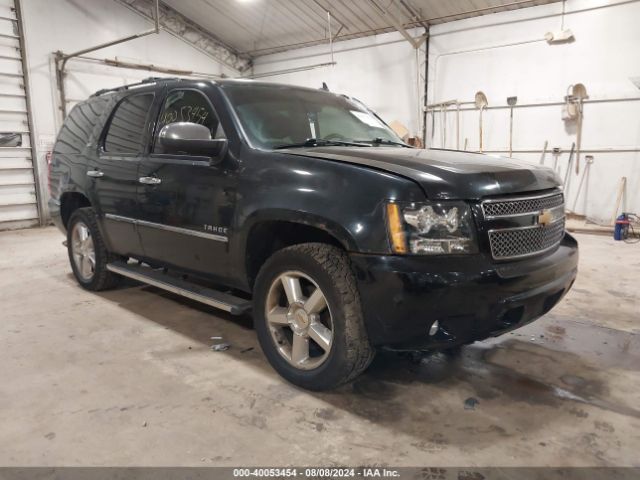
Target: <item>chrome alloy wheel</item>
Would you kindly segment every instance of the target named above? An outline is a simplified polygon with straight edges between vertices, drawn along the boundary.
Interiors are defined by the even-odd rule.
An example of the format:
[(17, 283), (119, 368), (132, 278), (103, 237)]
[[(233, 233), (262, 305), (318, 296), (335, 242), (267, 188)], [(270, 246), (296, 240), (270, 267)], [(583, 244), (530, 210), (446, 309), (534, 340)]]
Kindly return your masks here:
[(78, 273), (84, 281), (91, 281), (95, 273), (96, 261), (95, 249), (90, 230), (85, 223), (79, 221), (73, 226), (71, 241), (71, 249), (74, 262)]
[(270, 286), (265, 307), (265, 315), (270, 333), (280, 354), (295, 368), (306, 370), (317, 368), (328, 358), (333, 342), (333, 325), (331, 313), (325, 296), (317, 284), (308, 276), (298, 271), (288, 271), (277, 277)]

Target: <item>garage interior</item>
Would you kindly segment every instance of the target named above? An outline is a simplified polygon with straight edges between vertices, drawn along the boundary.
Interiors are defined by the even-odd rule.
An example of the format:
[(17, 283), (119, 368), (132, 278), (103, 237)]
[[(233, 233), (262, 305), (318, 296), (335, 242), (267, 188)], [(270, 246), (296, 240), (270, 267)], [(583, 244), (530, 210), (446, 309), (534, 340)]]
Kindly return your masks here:
[[(640, 467), (640, 357), (639, 228), (624, 241), (614, 240), (622, 215), (640, 211), (640, 0), (354, 0), (0, 0), (0, 370), (5, 381), (0, 394), (0, 466), (278, 466), (587, 467)], [(461, 150), (521, 160), (555, 169), (563, 182), (568, 229), (580, 244), (579, 274), (571, 292), (548, 314), (521, 329), (450, 352), (417, 354), (380, 353), (362, 376), (332, 392), (309, 392), (287, 383), (269, 366), (256, 340), (250, 313), (239, 318), (158, 289), (128, 280), (116, 290), (95, 293), (80, 289), (72, 275), (62, 233), (52, 225), (48, 207), (48, 162), (58, 132), (72, 107), (98, 90), (135, 83), (149, 77), (256, 80), (319, 88), (357, 98), (383, 118), (404, 140), (421, 148)], [(211, 350), (219, 337), (231, 346), (227, 351)]]

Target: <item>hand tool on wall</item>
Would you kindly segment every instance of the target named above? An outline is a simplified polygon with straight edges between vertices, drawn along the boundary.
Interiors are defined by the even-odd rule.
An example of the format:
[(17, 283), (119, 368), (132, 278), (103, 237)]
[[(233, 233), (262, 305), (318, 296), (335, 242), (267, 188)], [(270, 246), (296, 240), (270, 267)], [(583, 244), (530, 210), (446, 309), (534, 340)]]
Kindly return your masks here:
[(460, 104), (461, 103), (456, 100), (456, 149), (459, 150), (460, 148)]
[(446, 149), (447, 131), (447, 114), (448, 106), (444, 104), (441, 108), (441, 144), (443, 149)]
[(487, 107), (488, 103), (486, 95), (482, 91), (478, 91), (475, 95), (475, 105), (479, 110), (479, 152), (483, 152), (483, 110)]
[(576, 160), (575, 171), (576, 175), (579, 174), (580, 168), (580, 157), (582, 133), (583, 117), (583, 103), (584, 99), (588, 98), (586, 87), (580, 83), (576, 83), (571, 88), (571, 93), (567, 101), (573, 103), (575, 107), (575, 117), (577, 121), (576, 144)]
[(578, 108), (577, 128), (576, 139), (576, 155), (575, 172), (578, 176), (580, 169), (580, 152), (582, 132), (582, 120), (583, 116), (582, 109), (582, 100), (578, 100), (577, 108)]
[(431, 139), (430, 146), (432, 147), (434, 142), (435, 130), (435, 122), (436, 112), (437, 111), (433, 110), (431, 112)]
[(517, 102), (517, 96), (507, 97), (507, 103), (510, 108), (510, 115), (509, 138), (509, 156), (511, 159), (513, 150), (512, 146), (513, 130), (513, 113), (514, 107)]
[(561, 153), (561, 149), (558, 147), (554, 147), (552, 150), (552, 154), (554, 158), (553, 167), (554, 171), (558, 172), (558, 163), (559, 157)]
[(543, 147), (542, 154), (540, 160), (540, 165), (543, 165), (545, 160), (547, 149), (548, 144), (548, 140), (545, 140), (544, 146)]
[(575, 145), (576, 147), (575, 141), (572, 145), (569, 156), (567, 167), (565, 172), (564, 183), (563, 182), (565, 193), (565, 198), (567, 198), (567, 194), (569, 181), (569, 175), (571, 168), (575, 151)]
[(576, 207), (582, 188), (585, 178), (590, 170), (590, 166), (594, 161), (594, 157), (591, 155), (585, 155), (585, 167), (583, 171), (573, 204), (572, 212), (575, 212)]
[(440, 102), (424, 106), (424, 111), (431, 116), (431, 132), (430, 136), (431, 140), (430, 146), (433, 147), (436, 130), (436, 125), (438, 128), (439, 141), (440, 143), (439, 148), (447, 149), (448, 140), (448, 135), (447, 131), (448, 125), (448, 118), (447, 118), (450, 108), (455, 105), (456, 107), (456, 137), (455, 141), (456, 145), (456, 149), (460, 149), (460, 119), (459, 115), (460, 111), (460, 102), (457, 100), (449, 100)]

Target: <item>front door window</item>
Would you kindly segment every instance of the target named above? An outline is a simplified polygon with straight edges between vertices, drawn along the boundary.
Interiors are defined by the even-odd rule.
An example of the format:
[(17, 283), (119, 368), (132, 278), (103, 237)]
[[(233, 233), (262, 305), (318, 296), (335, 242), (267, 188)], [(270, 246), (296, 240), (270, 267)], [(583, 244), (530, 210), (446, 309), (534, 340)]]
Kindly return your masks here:
[(165, 101), (158, 119), (158, 124), (156, 128), (156, 141), (154, 142), (153, 153), (165, 153), (161, 144), (157, 140), (157, 136), (162, 128), (168, 124), (178, 122), (188, 122), (203, 125), (210, 130), (212, 138), (226, 138), (216, 114), (208, 99), (201, 93), (195, 90), (188, 90), (177, 90), (170, 92)]

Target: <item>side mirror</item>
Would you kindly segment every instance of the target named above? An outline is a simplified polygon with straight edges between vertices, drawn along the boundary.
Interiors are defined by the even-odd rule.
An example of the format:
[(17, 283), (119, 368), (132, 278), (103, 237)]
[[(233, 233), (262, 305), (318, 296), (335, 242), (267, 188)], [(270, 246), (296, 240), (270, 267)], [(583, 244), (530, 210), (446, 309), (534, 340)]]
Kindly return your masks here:
[(212, 165), (220, 163), (224, 157), (227, 149), (228, 143), (227, 139), (212, 139), (211, 134), (208, 128), (199, 124), (188, 122), (176, 122), (164, 126), (159, 133), (159, 140), (166, 154), (174, 154), (201, 155), (210, 157)]

